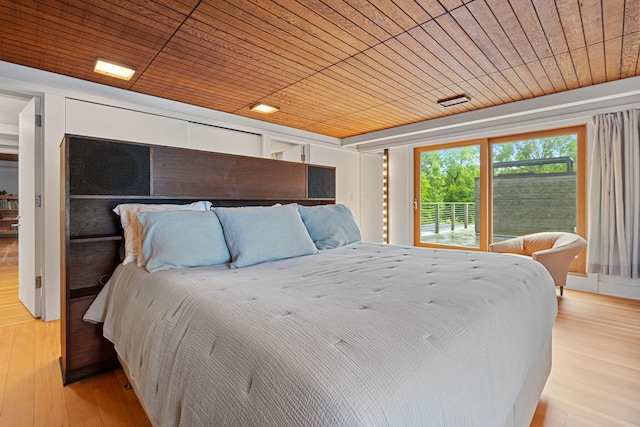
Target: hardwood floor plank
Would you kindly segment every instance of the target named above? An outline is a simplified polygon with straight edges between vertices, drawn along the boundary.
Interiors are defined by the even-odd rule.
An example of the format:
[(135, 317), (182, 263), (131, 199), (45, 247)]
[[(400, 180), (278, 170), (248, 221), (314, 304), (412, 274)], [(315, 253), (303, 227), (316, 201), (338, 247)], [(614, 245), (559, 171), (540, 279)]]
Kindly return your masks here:
[(10, 350), (10, 366), (6, 378), (5, 393), (0, 411), (0, 426), (25, 427), (34, 427), (35, 381), (35, 321), (15, 325), (15, 334), (12, 346)]
[(0, 238), (0, 327), (12, 325), (32, 321), (33, 317), (23, 304), (18, 300), (18, 238), (14, 237), (6, 238)]
[(102, 375), (87, 380), (79, 381), (62, 388), (62, 378), (60, 378), (60, 386), (63, 390), (64, 398), (64, 402), (59, 402), (65, 406), (67, 418), (70, 427), (87, 425), (103, 425), (98, 406), (93, 390), (95, 383), (102, 380)]
[(7, 390), (6, 384), (7, 382), (7, 377), (10, 367), (10, 363), (11, 349), (13, 348), (13, 344), (15, 333), (15, 326), (0, 327), (0, 349), (3, 349), (0, 352), (0, 415), (1, 417), (4, 397)]
[(559, 314), (554, 327), (552, 371), (544, 390), (531, 426), (637, 426), (640, 419), (640, 301), (565, 290), (565, 297), (559, 299)]
[(26, 322), (29, 322), (33, 320), (33, 317), (28, 313), (23, 313), (26, 309), (22, 306), (11, 309), (0, 309), (0, 326), (5, 326), (14, 325)]
[[(95, 385), (94, 391), (100, 410), (101, 417), (107, 426), (123, 426), (146, 425), (137, 423), (136, 414), (132, 411), (127, 410), (129, 405), (128, 394), (134, 393), (133, 390), (125, 390), (124, 386), (126, 382), (121, 382), (113, 371), (103, 376), (103, 381)], [(147, 419), (147, 425), (150, 425)]]
[(17, 265), (18, 259), (18, 237), (0, 237), (0, 268), (6, 266), (12, 266)]
[[(132, 417), (136, 426), (150, 426), (151, 424), (143, 408), (139, 402), (138, 398), (134, 390), (124, 390), (124, 395), (129, 406)], [(124, 387), (124, 385), (128, 383), (127, 377), (122, 369), (116, 369), (114, 373), (120, 387)]]
[(65, 408), (60, 402), (64, 402), (64, 393), (60, 383), (61, 379), (60, 366), (58, 358), (60, 354), (59, 321), (51, 322), (36, 321), (36, 345), (35, 364), (36, 369), (35, 380), (35, 407), (34, 426), (64, 426), (69, 425)]

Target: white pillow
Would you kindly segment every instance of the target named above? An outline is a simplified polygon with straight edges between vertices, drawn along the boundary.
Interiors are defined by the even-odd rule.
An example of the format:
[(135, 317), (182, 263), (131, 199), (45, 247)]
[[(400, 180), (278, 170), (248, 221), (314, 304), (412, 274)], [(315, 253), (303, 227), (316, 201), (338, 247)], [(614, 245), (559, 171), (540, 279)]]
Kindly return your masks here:
[(200, 201), (189, 204), (182, 205), (170, 204), (119, 204), (112, 210), (120, 216), (121, 223), (124, 231), (125, 249), (125, 257), (122, 264), (127, 264), (135, 261), (140, 266), (144, 266), (145, 262), (141, 250), (141, 228), (136, 214), (139, 212), (157, 212), (168, 211), (185, 210), (208, 211), (211, 207), (211, 202), (205, 201)]

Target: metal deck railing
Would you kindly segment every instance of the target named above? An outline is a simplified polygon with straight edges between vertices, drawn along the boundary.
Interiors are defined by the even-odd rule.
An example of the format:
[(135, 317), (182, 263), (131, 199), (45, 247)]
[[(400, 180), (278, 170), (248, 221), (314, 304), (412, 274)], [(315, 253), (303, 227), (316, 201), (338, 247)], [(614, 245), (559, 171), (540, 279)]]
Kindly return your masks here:
[(467, 229), (475, 227), (475, 202), (423, 202), (421, 205), (421, 231), (424, 232), (437, 234), (446, 231), (454, 231), (461, 228)]

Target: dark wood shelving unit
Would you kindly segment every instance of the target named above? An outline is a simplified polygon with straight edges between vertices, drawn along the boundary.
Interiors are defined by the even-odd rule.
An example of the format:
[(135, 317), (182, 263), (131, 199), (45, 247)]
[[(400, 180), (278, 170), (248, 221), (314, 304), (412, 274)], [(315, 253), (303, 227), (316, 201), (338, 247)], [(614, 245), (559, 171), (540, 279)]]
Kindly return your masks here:
[(61, 208), (61, 367), (64, 385), (112, 368), (119, 364), (112, 344), (104, 338), (102, 325), (95, 325), (82, 321), (83, 315), (121, 261), (123, 249), (123, 232), (119, 218), (112, 210), (120, 203), (174, 203), (183, 204), (201, 200), (211, 201), (214, 206), (264, 205), (294, 202), (307, 205), (335, 203), (335, 168), (274, 160), (217, 153), (67, 135), (61, 145)]

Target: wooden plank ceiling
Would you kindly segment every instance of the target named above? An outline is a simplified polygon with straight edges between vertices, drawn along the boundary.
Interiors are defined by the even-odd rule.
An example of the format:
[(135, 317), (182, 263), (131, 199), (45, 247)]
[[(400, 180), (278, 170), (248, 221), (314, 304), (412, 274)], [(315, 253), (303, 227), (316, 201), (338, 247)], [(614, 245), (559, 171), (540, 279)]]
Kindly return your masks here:
[[(4, 0), (0, 2), (0, 60), (139, 92), (341, 138), (420, 121), (640, 75), (640, 0), (191, 0)], [(137, 71), (131, 81), (121, 81), (92, 72), (97, 57), (130, 65)], [(439, 107), (435, 100), (467, 93), (472, 102), (449, 108)], [(281, 110), (269, 116), (251, 112), (248, 107), (258, 102), (279, 106)]]

